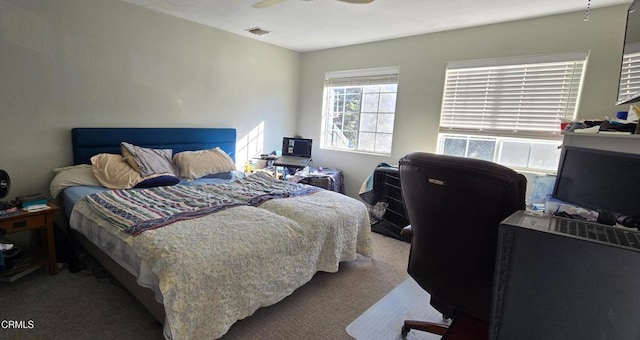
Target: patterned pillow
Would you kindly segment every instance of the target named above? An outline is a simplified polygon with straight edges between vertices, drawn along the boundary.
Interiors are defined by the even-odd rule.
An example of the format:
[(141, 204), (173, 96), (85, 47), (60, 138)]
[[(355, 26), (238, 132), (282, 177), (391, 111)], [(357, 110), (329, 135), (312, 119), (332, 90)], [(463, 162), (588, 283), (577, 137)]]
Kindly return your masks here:
[(122, 155), (124, 158), (132, 168), (139, 172), (142, 177), (146, 177), (155, 174), (175, 174), (171, 159), (172, 155), (172, 149), (153, 149), (140, 147), (123, 141), (121, 144)]

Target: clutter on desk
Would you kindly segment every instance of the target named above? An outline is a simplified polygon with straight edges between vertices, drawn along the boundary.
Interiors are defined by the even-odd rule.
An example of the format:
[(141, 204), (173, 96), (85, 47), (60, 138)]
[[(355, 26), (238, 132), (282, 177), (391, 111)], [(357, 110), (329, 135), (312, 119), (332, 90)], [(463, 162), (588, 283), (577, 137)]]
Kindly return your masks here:
[(273, 162), (278, 158), (276, 150), (268, 154), (264, 153), (261, 153), (246, 161), (243, 166), (243, 171), (246, 173), (252, 173), (258, 171), (256, 170), (261, 170), (270, 171), (273, 166)]
[(246, 160), (243, 166), (243, 172), (246, 173), (251, 173), (254, 171), (255, 167), (255, 166), (252, 160)]
[(531, 195), (527, 199), (527, 205), (530, 206), (532, 210), (544, 210), (545, 202), (551, 198), (552, 193), (555, 183), (556, 179), (556, 175), (546, 174), (539, 175), (532, 175), (532, 188)]
[(292, 175), (287, 177), (288, 181), (310, 185), (341, 193), (344, 193), (343, 175), (341, 170), (336, 168), (328, 168), (307, 166), (307, 167), (297, 171)]
[(596, 221), (598, 217), (598, 211), (585, 209), (553, 198), (552, 193), (556, 178), (556, 175), (534, 175), (532, 182), (533, 189), (531, 195), (527, 199), (527, 210), (531, 212), (540, 214), (561, 216), (584, 220)]
[(569, 217), (576, 219), (580, 219), (590, 221), (597, 221), (599, 213), (595, 210), (591, 210), (580, 207), (566, 203), (565, 202), (553, 199), (550, 199), (545, 202), (545, 206), (544, 213), (550, 215), (562, 216)]
[(293, 175), (288, 178), (289, 181), (296, 182), (300, 181), (302, 179), (307, 178), (313, 176), (332, 176), (336, 172), (340, 170), (334, 169), (324, 169), (320, 167), (315, 168), (310, 166), (306, 166), (306, 167), (300, 170), (296, 171)]
[(47, 204), (47, 200), (45, 196), (39, 193), (34, 193), (32, 194), (24, 195), (16, 197), (16, 200), (23, 209), (27, 208), (33, 205), (41, 206)]
[(33, 253), (29, 250), (25, 248), (20, 247), (11, 245), (11, 247), (5, 250), (0, 251), (2, 262), (0, 265), (0, 274), (4, 274), (6, 272), (14, 272), (23, 268), (27, 267), (33, 263), (34, 257)]
[(586, 133), (619, 134), (640, 134), (640, 124), (637, 123), (640, 116), (640, 105), (631, 105), (628, 111), (620, 111), (611, 117), (607, 116), (602, 120), (569, 121), (565, 120), (561, 121), (561, 128), (563, 132)]
[(272, 154), (261, 154), (260, 156), (262, 160), (269, 160), (267, 161), (274, 160), (275, 160), (279, 157), (275, 155), (275, 152), (272, 152)]

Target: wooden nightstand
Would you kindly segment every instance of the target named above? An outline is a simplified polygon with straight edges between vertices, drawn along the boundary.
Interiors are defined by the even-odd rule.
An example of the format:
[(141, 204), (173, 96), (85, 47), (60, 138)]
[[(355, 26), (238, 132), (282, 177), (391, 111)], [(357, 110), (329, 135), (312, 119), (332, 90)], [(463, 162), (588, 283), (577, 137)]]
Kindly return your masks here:
[(32, 230), (36, 230), (40, 236), (40, 242), (42, 250), (41, 254), (34, 252), (34, 259), (32, 263), (26, 267), (18, 269), (10, 270), (0, 273), (0, 281), (12, 281), (44, 265), (48, 265), (50, 275), (57, 274), (57, 266), (55, 248), (53, 224), (54, 214), (58, 209), (56, 205), (49, 203), (49, 209), (33, 212), (28, 212), (21, 210), (14, 214), (0, 217), (0, 229), (5, 230), (7, 234), (15, 233)]

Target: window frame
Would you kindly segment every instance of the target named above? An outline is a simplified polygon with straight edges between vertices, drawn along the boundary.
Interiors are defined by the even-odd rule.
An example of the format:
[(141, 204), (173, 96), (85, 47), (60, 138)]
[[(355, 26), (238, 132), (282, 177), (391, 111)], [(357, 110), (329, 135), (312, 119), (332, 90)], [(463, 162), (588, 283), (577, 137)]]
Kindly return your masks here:
[[(393, 133), (397, 111), (397, 107), (399, 80), (399, 67), (386, 67), (381, 68), (326, 72), (323, 90), (323, 104), (322, 108), (320, 148), (323, 149), (387, 156), (391, 154), (393, 145)], [(342, 122), (344, 123), (348, 112), (345, 107), (347, 103), (346, 98), (351, 88), (351, 95), (358, 96), (358, 108), (350, 113), (357, 114), (356, 127), (351, 130), (346, 130), (343, 125), (339, 127), (334, 127), (334, 114), (342, 115)], [(365, 96), (377, 97), (376, 110), (364, 111), (366, 103)], [(340, 95), (330, 94), (333, 89), (344, 90), (342, 108), (336, 108), (335, 104), (341, 101), (334, 100)], [(385, 110), (383, 98), (387, 93), (392, 95), (392, 110)], [(362, 118), (367, 115), (375, 115), (373, 131), (364, 124), (368, 122)], [(363, 133), (372, 135), (372, 149), (362, 145), (364, 141)], [(388, 139), (384, 145), (388, 145), (388, 149), (384, 147), (378, 149), (376, 143)], [(380, 123), (379, 117), (387, 116), (387, 124)], [(339, 146), (335, 138), (343, 140), (344, 146)], [(354, 135), (350, 138), (343, 134), (347, 131)], [(367, 93), (366, 89), (376, 88), (380, 89)], [(347, 144), (352, 141), (356, 142), (351, 148)], [(386, 131), (379, 128), (387, 126)], [(387, 91), (390, 84), (392, 89)], [(357, 88), (360, 91), (352, 91)]]
[(625, 46), (625, 50), (622, 57), (621, 68), (619, 83), (617, 100), (622, 101), (640, 92), (640, 43), (636, 43)]
[[(535, 145), (539, 147), (544, 145), (548, 146), (552, 146), (557, 149), (557, 159), (559, 162), (562, 140), (523, 138), (481, 135), (474, 135), (451, 133), (438, 133), (437, 149), (436, 153), (440, 154), (444, 154), (444, 150), (445, 146), (443, 140), (448, 137), (451, 138), (471, 140), (471, 139), (488, 141), (492, 140), (495, 142), (493, 154), (489, 161), (504, 165), (515, 170), (534, 173), (555, 174), (557, 170), (557, 165), (553, 168), (537, 167), (532, 165), (532, 151)], [(529, 143), (530, 147), (526, 166), (517, 165), (501, 161), (504, 154), (505, 143)], [(468, 157), (468, 150), (469, 146), (467, 141), (465, 155), (460, 157), (471, 158), (479, 158), (477, 157)]]

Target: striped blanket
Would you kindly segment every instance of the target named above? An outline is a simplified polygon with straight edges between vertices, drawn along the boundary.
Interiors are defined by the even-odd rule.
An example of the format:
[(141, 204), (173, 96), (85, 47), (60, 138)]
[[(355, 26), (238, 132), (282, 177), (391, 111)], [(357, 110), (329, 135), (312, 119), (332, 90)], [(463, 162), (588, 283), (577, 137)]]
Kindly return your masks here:
[(116, 227), (125, 232), (135, 236), (147, 230), (155, 229), (172, 223), (176, 221), (192, 219), (231, 207), (242, 205), (257, 206), (270, 199), (312, 194), (322, 189), (316, 187), (278, 180), (265, 173), (257, 173), (246, 178), (223, 184), (191, 186), (181, 185), (129, 190), (113, 190), (101, 192), (81, 198), (87, 201), (89, 207)]

